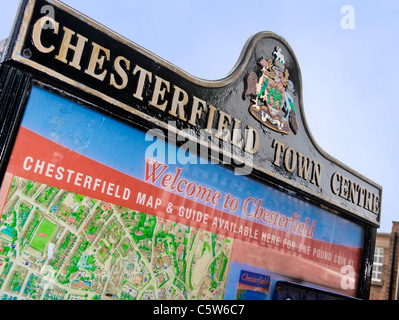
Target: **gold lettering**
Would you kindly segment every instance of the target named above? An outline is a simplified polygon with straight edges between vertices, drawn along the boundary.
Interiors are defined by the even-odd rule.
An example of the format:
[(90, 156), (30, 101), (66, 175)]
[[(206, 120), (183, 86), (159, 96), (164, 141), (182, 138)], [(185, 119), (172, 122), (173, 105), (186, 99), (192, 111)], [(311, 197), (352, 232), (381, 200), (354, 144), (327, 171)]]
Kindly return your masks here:
[(193, 96), (193, 103), (192, 107), (191, 116), (189, 122), (191, 125), (196, 126), (196, 120), (197, 118), (200, 119), (202, 114), (202, 111), (206, 111), (207, 107), (207, 103), (204, 101), (200, 99), (195, 96)]
[(373, 213), (377, 214), (379, 213), (380, 203), (380, 199), (378, 195), (374, 194), (373, 195)]
[(379, 212), (380, 200), (379, 196), (373, 193), (369, 190), (362, 186), (343, 176), (335, 171), (331, 178), (331, 189), (334, 194), (339, 196), (346, 200), (351, 202), (356, 205), (376, 214)]
[(322, 169), (322, 165), (317, 163), (316, 162), (312, 160), (313, 164), (313, 167), (312, 178), (310, 182), (313, 184), (317, 184), (315, 185), (320, 186), (321, 174)]
[(303, 178), (301, 179), (307, 180), (308, 178), (309, 171), (311, 160), (300, 153), (299, 152), (297, 153), (298, 157), (298, 171), (297, 173), (298, 177)]
[(340, 190), (340, 197), (347, 199), (348, 192), (349, 188), (349, 180), (346, 178), (342, 176)]
[(255, 154), (258, 151), (259, 147), (259, 139), (258, 132), (252, 127), (248, 125), (247, 125), (245, 130), (246, 136), (245, 151), (251, 154)]
[(207, 125), (205, 129), (205, 131), (209, 133), (210, 135), (212, 132), (212, 127), (215, 113), (216, 109), (213, 105), (209, 105), (209, 109), (208, 116)]
[[(165, 98), (165, 90), (167, 89), (168, 93), (170, 89), (170, 83), (167, 81), (155, 75), (156, 81), (154, 88), (152, 99), (150, 103), (150, 105), (151, 105), (158, 108), (163, 111), (165, 111), (167, 105), (167, 101), (166, 101), (161, 105), (159, 105), (159, 99), (160, 97), (163, 101)], [(164, 85), (167, 87), (162, 88), (162, 85)]]
[(351, 181), (350, 180), (349, 186), (348, 201), (352, 201), (350, 202), (355, 203), (355, 197), (357, 188), (357, 184)]
[(278, 167), (280, 167), (280, 158), (281, 152), (284, 152), (284, 144), (276, 140), (274, 140), (272, 146), (275, 150), (275, 155), (273, 164), (277, 166)]
[(220, 110), (219, 111), (219, 119), (217, 129), (215, 136), (222, 140), (227, 141), (230, 135), (230, 131), (227, 128), (229, 124), (230, 126), (231, 120), (231, 116), (224, 112)]
[[(103, 47), (94, 42), (92, 43), (93, 47), (93, 48), (88, 68), (85, 71), (85, 73), (101, 81), (103, 81), (104, 80), (107, 73), (106, 69), (100, 74), (96, 74), (96, 69), (100, 69), (100, 71), (103, 67), (104, 62), (105, 58), (110, 59), (110, 50)], [(106, 54), (100, 57), (100, 53), (101, 51)]]
[(122, 56), (119, 56), (115, 59), (114, 64), (114, 68), (117, 73), (121, 78), (122, 80), (122, 84), (117, 84), (116, 80), (115, 79), (115, 75), (111, 73), (110, 80), (110, 85), (111, 85), (118, 89), (123, 89), (127, 86), (128, 82), (128, 77), (127, 72), (123, 69), (121, 65), (121, 61), (125, 61), (124, 62), (128, 71), (130, 68), (130, 61), (126, 59), (126, 58)]
[(53, 32), (54, 34), (58, 34), (59, 30), (59, 23), (57, 22), (53, 19), (51, 17), (45, 16), (38, 20), (35, 24), (33, 28), (32, 37), (33, 43), (38, 50), (43, 53), (48, 53), (52, 52), (55, 48), (52, 44), (50, 47), (46, 47), (42, 44), (41, 40), (41, 36), (43, 28), (44, 25), (48, 22), (52, 24), (53, 26)]
[(152, 73), (137, 65), (136, 66), (133, 72), (133, 75), (136, 75), (138, 71), (140, 73), (137, 87), (135, 94), (133, 96), (138, 99), (141, 100), (143, 100), (143, 96), (142, 96), (146, 78), (148, 78), (148, 80), (151, 84), (152, 78)]
[[(295, 170), (297, 162), (297, 157), (295, 149), (291, 147), (287, 148), (284, 155), (284, 164), (287, 171), (292, 172)], [(290, 157), (291, 159), (291, 164), (290, 161)], [(291, 157), (290, 155), (291, 153)]]
[[(80, 62), (83, 54), (84, 47), (88, 39), (81, 35), (77, 34), (73, 31), (66, 27), (63, 27), (64, 35), (62, 43), (58, 54), (55, 58), (60, 61), (66, 64), (68, 63), (67, 56), (69, 50), (75, 51), (74, 52), (73, 60), (68, 64), (76, 69), (81, 70)], [(71, 44), (72, 37), (76, 34), (78, 40), (76, 46)]]
[(357, 186), (358, 194), (358, 200), (357, 205), (360, 206), (361, 206), (362, 200), (362, 194), (364, 194), (365, 190), (365, 188), (359, 185)]
[(370, 191), (366, 189), (365, 192), (364, 208), (367, 210), (371, 211), (371, 206), (370, 208), (371, 202), (371, 193)]
[(235, 118), (233, 118), (233, 128), (232, 139), (231, 143), (236, 146), (242, 149), (244, 141), (241, 134), (241, 121)]
[[(174, 93), (171, 106), (171, 110), (168, 112), (172, 115), (179, 118), (184, 121), (187, 121), (187, 118), (185, 117), (185, 113), (184, 109), (188, 102), (189, 98), (187, 93), (183, 90), (175, 85), (174, 86)], [(178, 114), (180, 115), (177, 115), (177, 109), (178, 110)], [(180, 101), (180, 97), (182, 97), (181, 99)]]
[[(331, 186), (332, 192), (336, 195), (338, 195), (340, 191), (340, 187), (339, 183), (341, 178), (341, 175), (337, 172), (336, 172), (332, 175), (331, 182)], [(338, 185), (336, 184), (338, 181)]]

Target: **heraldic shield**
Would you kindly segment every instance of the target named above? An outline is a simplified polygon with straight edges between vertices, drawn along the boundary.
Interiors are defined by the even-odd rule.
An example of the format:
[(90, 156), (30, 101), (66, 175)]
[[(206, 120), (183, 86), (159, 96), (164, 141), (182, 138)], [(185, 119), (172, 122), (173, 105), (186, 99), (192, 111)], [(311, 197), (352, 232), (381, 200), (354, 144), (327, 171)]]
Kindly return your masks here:
[(273, 130), (284, 134), (288, 134), (292, 131), (296, 135), (298, 131), (298, 126), (296, 120), (296, 112), (293, 99), (294, 89), (294, 85), (289, 79), (289, 73), (286, 67), (284, 57), (281, 48), (276, 47), (272, 59), (267, 60), (262, 57), (257, 60), (258, 72), (252, 72), (248, 75), (247, 82), (247, 89), (244, 96), (251, 96), (251, 104), (249, 111), (253, 117), (264, 125)]

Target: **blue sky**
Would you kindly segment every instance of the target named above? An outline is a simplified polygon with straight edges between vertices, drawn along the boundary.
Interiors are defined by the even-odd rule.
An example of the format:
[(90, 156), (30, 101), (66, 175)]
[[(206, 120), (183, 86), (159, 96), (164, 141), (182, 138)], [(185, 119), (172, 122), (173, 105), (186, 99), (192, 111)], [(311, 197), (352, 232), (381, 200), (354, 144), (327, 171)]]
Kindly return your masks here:
[[(383, 187), (382, 218), (380, 232), (391, 232), (392, 220), (398, 221), (396, 186), (399, 176), (397, 163), (399, 155), (398, 141), (399, 137), (399, 107), (396, 97), (398, 81), (394, 78), (399, 72), (399, 22), (397, 18), (399, 7), (399, 0), (361, 1), (346, 0), (304, 1), (285, 0), (281, 1), (239, 1), (145, 0), (64, 0), (65, 3), (191, 74), (202, 79), (215, 80), (225, 77), (235, 64), (246, 41), (250, 36), (260, 31), (273, 31), (287, 40), (297, 57), (302, 72), (304, 109), (309, 127), (317, 143), (329, 154)], [(1, 0), (0, 23), (0, 39), (7, 38), (18, 6), (18, 0)], [(354, 9), (355, 29), (342, 29), (341, 24), (341, 8), (349, 4)]]

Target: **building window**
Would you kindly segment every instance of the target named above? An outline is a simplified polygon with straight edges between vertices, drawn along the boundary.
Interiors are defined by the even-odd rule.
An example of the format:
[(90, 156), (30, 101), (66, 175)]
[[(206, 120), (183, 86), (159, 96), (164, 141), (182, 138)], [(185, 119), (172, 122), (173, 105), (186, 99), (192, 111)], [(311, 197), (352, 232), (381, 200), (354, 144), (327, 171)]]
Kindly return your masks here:
[(372, 281), (377, 282), (381, 282), (382, 280), (383, 257), (384, 253), (384, 248), (378, 247), (376, 247), (375, 250), (373, 268), (372, 277)]

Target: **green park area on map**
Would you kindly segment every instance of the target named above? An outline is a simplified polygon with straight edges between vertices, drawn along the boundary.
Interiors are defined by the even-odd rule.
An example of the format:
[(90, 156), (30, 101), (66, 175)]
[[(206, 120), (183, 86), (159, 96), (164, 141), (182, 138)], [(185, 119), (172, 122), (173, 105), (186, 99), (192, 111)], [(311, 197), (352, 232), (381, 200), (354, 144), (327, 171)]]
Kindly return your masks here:
[(57, 227), (56, 225), (45, 219), (44, 218), (37, 232), (30, 245), (33, 248), (43, 253), (48, 243)]
[(225, 291), (233, 243), (233, 239), (220, 235), (138, 211), (133, 208), (125, 208), (103, 201), (18, 177), (13, 177), (3, 210), (0, 214), (0, 299), (67, 300), (154, 300), (158, 299), (175, 300), (186, 300), (199, 299), (210, 300), (223, 299)]

